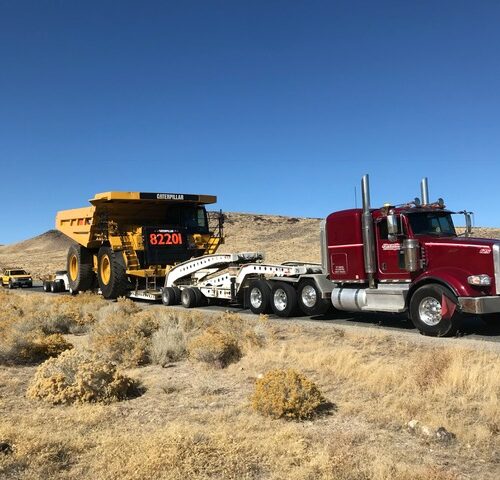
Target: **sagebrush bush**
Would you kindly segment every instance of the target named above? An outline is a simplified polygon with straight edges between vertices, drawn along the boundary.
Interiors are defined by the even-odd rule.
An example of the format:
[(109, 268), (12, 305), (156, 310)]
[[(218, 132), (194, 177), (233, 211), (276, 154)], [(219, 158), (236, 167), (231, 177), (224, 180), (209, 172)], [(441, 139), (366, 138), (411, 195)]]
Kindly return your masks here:
[(0, 362), (10, 364), (16, 364), (37, 363), (51, 357), (56, 356), (64, 351), (72, 348), (72, 345), (68, 342), (59, 334), (46, 335), (42, 330), (32, 323), (20, 320), (0, 329)]
[(137, 386), (134, 381), (117, 371), (116, 367), (113, 363), (102, 360), (84, 353), (79, 353), (74, 350), (62, 353), (59, 357), (50, 359), (39, 366), (33, 380), (28, 389), (27, 396), (33, 399), (41, 399), (54, 404), (63, 404), (97, 402), (107, 403), (125, 399), (137, 393)]
[(151, 338), (150, 353), (151, 361), (156, 364), (163, 365), (184, 359), (187, 355), (187, 339), (186, 334), (179, 326), (174, 324), (165, 323), (158, 328), (158, 330), (154, 332)]
[(230, 364), (238, 361), (242, 357), (242, 352), (238, 342), (232, 335), (221, 331), (213, 327), (210, 327), (199, 335), (193, 338), (188, 344), (188, 351), (189, 357), (197, 361), (202, 362), (217, 368), (224, 368)]
[(129, 367), (144, 364), (149, 361), (150, 337), (159, 326), (154, 313), (146, 310), (142, 310), (133, 302), (129, 300), (121, 300), (116, 303), (112, 303), (100, 310), (98, 316), (98, 321), (93, 325), (90, 334), (89, 343), (91, 350), (108, 360)]
[(253, 409), (262, 414), (275, 418), (298, 419), (298, 420), (311, 418), (329, 404), (325, 399), (316, 385), (303, 375), (291, 369), (287, 370), (273, 370), (266, 373), (262, 378), (257, 380), (254, 392), (251, 400)]

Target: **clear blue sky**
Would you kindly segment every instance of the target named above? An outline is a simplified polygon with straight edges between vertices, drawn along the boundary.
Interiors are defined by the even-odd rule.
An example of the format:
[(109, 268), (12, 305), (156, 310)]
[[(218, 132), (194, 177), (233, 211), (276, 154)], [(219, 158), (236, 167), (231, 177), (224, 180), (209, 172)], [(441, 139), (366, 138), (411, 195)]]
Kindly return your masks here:
[(219, 195), (218, 206), (224, 210), (321, 217), (354, 204), (354, 189), (363, 173), (371, 173), (373, 203), (402, 202), (419, 194), (419, 178), (429, 176), (432, 199), (442, 195), (451, 208), (475, 210), (477, 225), (500, 226), (500, 1), (235, 1), (128, 1), (0, 0), (0, 155), (1, 169), (0, 244), (15, 241), (52, 229), (56, 210), (84, 206), (95, 192), (116, 190), (206, 193)]

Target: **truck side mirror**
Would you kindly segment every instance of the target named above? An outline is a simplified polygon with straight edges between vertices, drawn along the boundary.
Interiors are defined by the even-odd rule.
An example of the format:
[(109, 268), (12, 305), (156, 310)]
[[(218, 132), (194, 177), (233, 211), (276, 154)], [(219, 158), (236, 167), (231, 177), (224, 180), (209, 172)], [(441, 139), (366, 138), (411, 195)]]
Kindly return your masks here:
[(398, 235), (399, 233), (398, 220), (398, 216), (394, 214), (388, 214), (387, 217), (387, 222), (388, 234), (391, 235)]
[(464, 236), (469, 237), (472, 233), (472, 227), (471, 212), (466, 212), (464, 213), (466, 225), (466, 235)]

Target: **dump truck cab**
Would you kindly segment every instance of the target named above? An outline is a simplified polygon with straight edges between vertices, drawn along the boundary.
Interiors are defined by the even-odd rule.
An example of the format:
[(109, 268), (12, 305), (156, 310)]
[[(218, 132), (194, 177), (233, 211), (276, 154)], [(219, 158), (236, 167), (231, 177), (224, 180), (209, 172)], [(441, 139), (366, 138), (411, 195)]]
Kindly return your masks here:
[(56, 228), (76, 242), (69, 250), (67, 267), (70, 286), (73, 291), (89, 290), (98, 286), (106, 298), (115, 298), (134, 288), (157, 290), (156, 282), (164, 278), (170, 267), (188, 259), (215, 252), (222, 241), (222, 215), (214, 228), (210, 228), (206, 205), (216, 203), (216, 196), (171, 193), (131, 192), (106, 192), (95, 195), (90, 201), (91, 206), (59, 212), (56, 217)]

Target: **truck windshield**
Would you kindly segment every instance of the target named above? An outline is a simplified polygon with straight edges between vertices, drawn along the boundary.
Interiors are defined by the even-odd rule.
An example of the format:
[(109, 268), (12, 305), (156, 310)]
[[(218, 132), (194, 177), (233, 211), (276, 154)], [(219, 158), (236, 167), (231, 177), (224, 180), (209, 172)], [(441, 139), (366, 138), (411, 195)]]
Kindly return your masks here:
[(168, 209), (166, 217), (166, 223), (170, 225), (180, 226), (185, 228), (190, 231), (201, 233), (206, 233), (208, 230), (206, 214), (206, 211), (204, 207), (181, 206), (175, 206)]
[(10, 275), (27, 275), (27, 272), (24, 270), (12, 270), (11, 272), (10, 270)]
[(449, 213), (431, 212), (419, 212), (409, 214), (408, 217), (413, 234), (418, 235), (454, 236), (457, 236), (451, 215)]

